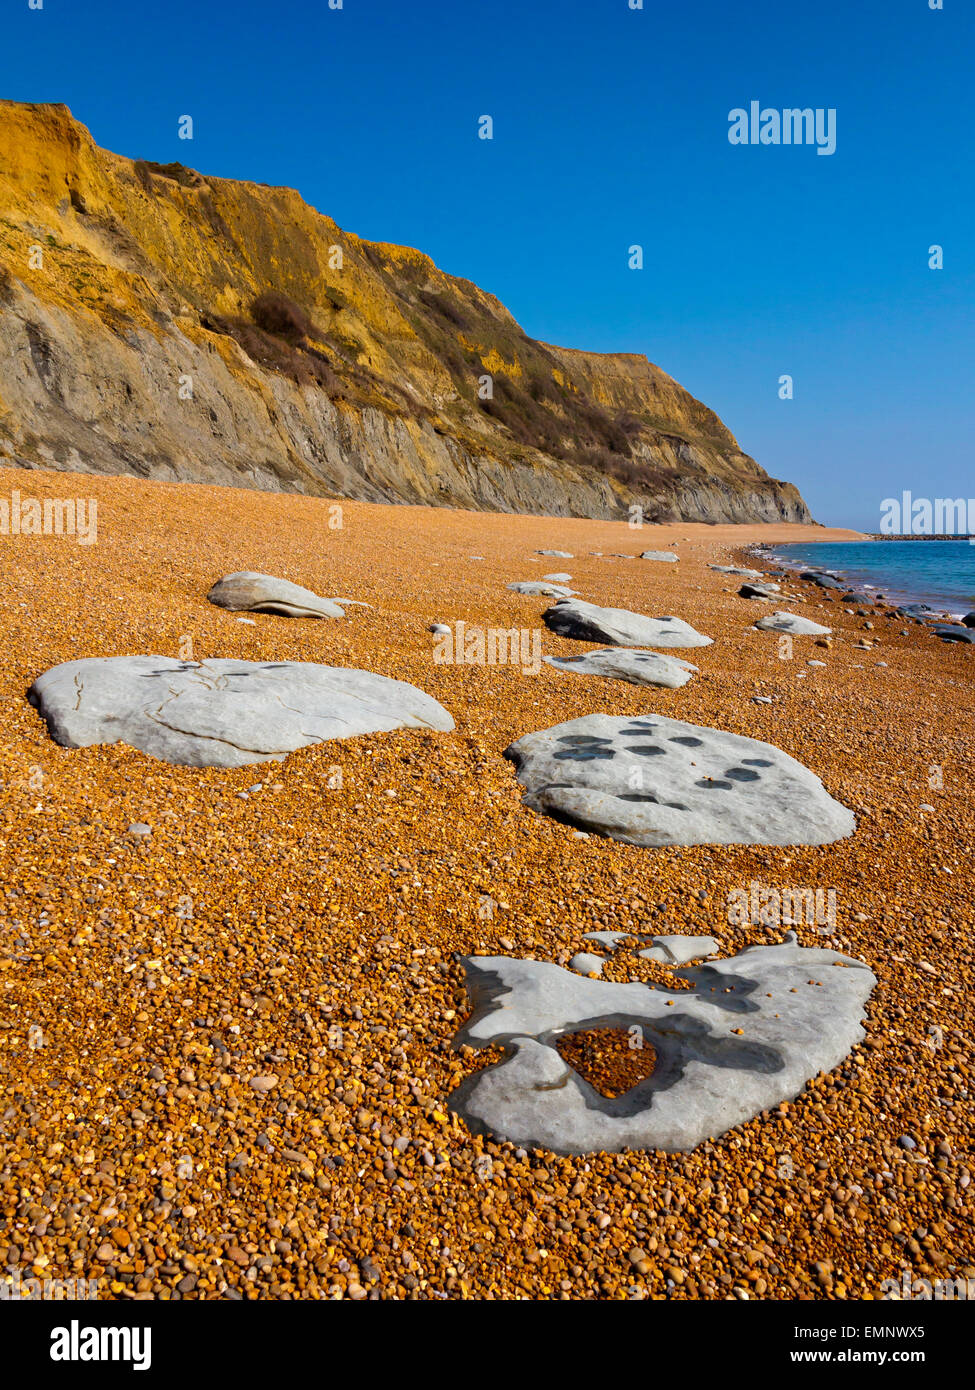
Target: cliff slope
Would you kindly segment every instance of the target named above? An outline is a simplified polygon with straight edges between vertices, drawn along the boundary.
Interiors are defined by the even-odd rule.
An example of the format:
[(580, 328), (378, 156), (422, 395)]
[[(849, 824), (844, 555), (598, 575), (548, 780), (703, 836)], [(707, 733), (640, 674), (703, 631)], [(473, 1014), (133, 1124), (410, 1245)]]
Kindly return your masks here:
[[(499, 301), (470, 282), (446, 275), (415, 249), (363, 241), (304, 203), (294, 190), (202, 176), (179, 164), (161, 166), (106, 153), (64, 106), (0, 102), (0, 459), (9, 463), (465, 508), (619, 518), (637, 501), (649, 519), (810, 521), (808, 509), (794, 486), (768, 478), (715, 415), (642, 355), (581, 353), (531, 340)], [(481, 399), (488, 376), (494, 396)]]

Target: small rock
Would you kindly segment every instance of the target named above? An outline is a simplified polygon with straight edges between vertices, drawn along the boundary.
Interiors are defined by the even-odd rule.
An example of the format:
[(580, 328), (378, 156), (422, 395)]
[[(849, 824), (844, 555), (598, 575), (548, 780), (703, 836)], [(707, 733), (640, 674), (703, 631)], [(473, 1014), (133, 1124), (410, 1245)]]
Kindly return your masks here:
[(252, 1089), (256, 1091), (260, 1094), (265, 1094), (272, 1090), (278, 1083), (279, 1077), (273, 1073), (268, 1074), (260, 1074), (250, 1078), (249, 1083)]

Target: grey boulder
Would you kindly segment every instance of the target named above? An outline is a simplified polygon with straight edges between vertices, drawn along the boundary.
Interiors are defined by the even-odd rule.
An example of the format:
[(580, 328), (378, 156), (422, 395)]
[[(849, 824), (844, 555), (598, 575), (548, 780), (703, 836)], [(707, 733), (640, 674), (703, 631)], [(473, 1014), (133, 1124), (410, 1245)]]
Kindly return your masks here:
[(641, 554), (640, 559), (653, 560), (663, 562), (677, 562), (679, 558), (678, 555), (672, 552), (660, 551), (646, 551)]
[(231, 767), (282, 759), (291, 751), (330, 740), (405, 727), (450, 731), (454, 726), (451, 716), (436, 700), (412, 685), (366, 671), (299, 662), (262, 663), (232, 660), (184, 662), (161, 656), (132, 656), (75, 660), (51, 668), (36, 679), (27, 696), (43, 717), (55, 742), (73, 748), (122, 742), (164, 761), (178, 765)]
[(806, 571), (800, 573), (799, 578), (816, 585), (821, 588), (832, 590), (841, 590), (847, 587), (830, 574), (816, 571)]
[(678, 689), (689, 681), (699, 668), (679, 658), (637, 649), (609, 648), (567, 657), (543, 657), (544, 661), (559, 671), (621, 680), (637, 685), (654, 685)]
[(520, 738), (506, 749), (503, 755), (515, 764), (518, 779), (526, 789), (524, 804), (533, 810), (614, 839), (645, 847), (705, 844), (823, 845), (852, 834), (856, 824), (854, 814), (831, 797), (814, 773), (776, 747), (744, 736), (653, 715), (625, 718), (593, 713)]
[[(550, 963), (501, 957), (475, 957), (463, 961), (474, 1012), (455, 1038), (455, 1046), (504, 1047), (505, 1059), (468, 1077), (450, 1096), (449, 1104), (475, 1132), (566, 1155), (641, 1149), (686, 1152), (777, 1105), (795, 1099), (810, 1080), (837, 1067), (864, 1036), (862, 1010), (877, 980), (866, 964), (826, 949), (801, 948), (791, 932), (780, 945), (750, 947), (735, 956), (677, 972), (689, 990), (591, 980)], [(591, 1028), (625, 1028), (655, 1050), (654, 1073), (623, 1094), (609, 1100), (581, 1077), (559, 1054), (555, 1044), (563, 1035)]]
[(520, 581), (507, 584), (508, 589), (522, 594), (539, 596), (564, 597), (573, 596), (575, 592), (563, 584), (550, 582), (532, 581)]
[(777, 583), (749, 583), (742, 584), (738, 591), (739, 596), (747, 599), (776, 600), (780, 597), (779, 591), (780, 587)]
[(950, 642), (975, 643), (975, 635), (967, 626), (950, 624), (934, 624), (931, 628), (932, 632), (944, 641)]
[(605, 958), (592, 953), (582, 952), (573, 956), (569, 963), (570, 969), (585, 975), (602, 973), (605, 963)]
[(769, 630), (794, 635), (827, 635), (832, 630), (800, 615), (784, 611), (779, 611), (763, 616), (754, 625), (761, 630)]
[(707, 567), (713, 571), (730, 575), (739, 576), (750, 579), (761, 579), (763, 576), (763, 572), (752, 569), (732, 566), (716, 565), (711, 564)]
[(673, 616), (654, 618), (621, 609), (605, 608), (576, 599), (565, 599), (543, 613), (543, 620), (550, 629), (559, 635), (589, 642), (607, 642), (617, 646), (638, 647), (690, 648), (711, 645), (712, 639), (697, 632), (689, 624)]
[(289, 581), (265, 574), (243, 571), (228, 575), (216, 582), (207, 594), (208, 601), (215, 605), (233, 611), (253, 611), (273, 613), (289, 617), (344, 618), (346, 613), (337, 601), (323, 598), (311, 591)]

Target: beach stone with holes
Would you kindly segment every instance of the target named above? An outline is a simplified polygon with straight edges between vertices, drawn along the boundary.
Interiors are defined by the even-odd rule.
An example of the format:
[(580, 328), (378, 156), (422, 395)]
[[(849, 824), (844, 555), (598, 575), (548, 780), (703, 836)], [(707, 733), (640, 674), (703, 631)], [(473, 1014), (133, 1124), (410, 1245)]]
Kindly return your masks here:
[(454, 727), (452, 717), (437, 701), (415, 686), (366, 671), (299, 662), (264, 663), (232, 660), (184, 662), (161, 656), (131, 656), (74, 660), (52, 668), (36, 678), (27, 695), (47, 723), (49, 734), (60, 745), (74, 748), (121, 742), (175, 765), (233, 767), (283, 758), (293, 750), (330, 740), (406, 727), (448, 731)]
[[(498, 957), (469, 957), (462, 962), (474, 1011), (454, 1040), (475, 1048), (502, 1045), (505, 1059), (468, 1077), (450, 1096), (449, 1104), (474, 1131), (525, 1146), (571, 1155), (645, 1148), (682, 1153), (796, 1096), (811, 1078), (836, 1068), (863, 1037), (862, 1010), (877, 980), (865, 963), (826, 949), (801, 948), (791, 932), (780, 945), (750, 947), (731, 957), (674, 972), (690, 989), (596, 981), (546, 962)], [(567, 1034), (594, 1028), (634, 1030), (657, 1054), (653, 1074), (612, 1100), (587, 1083), (560, 1055), (555, 1044)]]
[(775, 746), (736, 734), (651, 714), (629, 718), (592, 714), (522, 737), (505, 749), (504, 756), (515, 764), (518, 779), (526, 789), (524, 804), (536, 811), (623, 842), (646, 847), (705, 844), (827, 844), (851, 834), (856, 824), (853, 813), (833, 799), (811, 771)]
[(550, 629), (559, 635), (589, 642), (608, 642), (616, 646), (639, 647), (689, 648), (711, 645), (712, 639), (697, 632), (687, 622), (672, 616), (653, 618), (623, 609), (605, 608), (576, 599), (563, 599), (543, 613), (543, 620)]
[(290, 617), (345, 618), (345, 612), (337, 601), (323, 598), (311, 591), (289, 581), (265, 574), (244, 571), (230, 574), (217, 581), (207, 594), (208, 600), (214, 605), (234, 611), (251, 611), (268, 612)]
[(757, 621), (755, 626), (761, 630), (768, 630), (786, 633), (792, 635), (828, 635), (831, 629), (800, 615), (785, 611), (778, 611), (764, 616)]
[(610, 648), (568, 657), (543, 657), (544, 661), (560, 671), (584, 675), (595, 675), (610, 679), (618, 679), (637, 685), (654, 685), (677, 689), (686, 684), (700, 668), (680, 658), (637, 649)]

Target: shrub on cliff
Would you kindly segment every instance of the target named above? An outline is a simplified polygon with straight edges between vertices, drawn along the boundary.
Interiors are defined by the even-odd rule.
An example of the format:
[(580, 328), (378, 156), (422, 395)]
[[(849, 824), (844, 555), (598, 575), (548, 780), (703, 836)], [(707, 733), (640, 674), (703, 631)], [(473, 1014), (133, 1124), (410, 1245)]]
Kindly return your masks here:
[(284, 294), (277, 291), (267, 291), (259, 296), (250, 307), (251, 317), (258, 328), (293, 344), (315, 335), (310, 318), (302, 308)]

